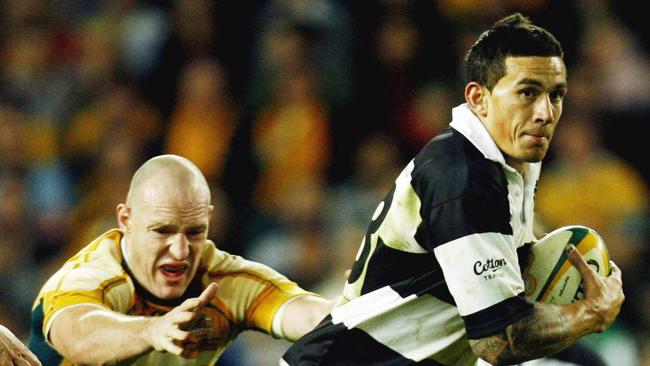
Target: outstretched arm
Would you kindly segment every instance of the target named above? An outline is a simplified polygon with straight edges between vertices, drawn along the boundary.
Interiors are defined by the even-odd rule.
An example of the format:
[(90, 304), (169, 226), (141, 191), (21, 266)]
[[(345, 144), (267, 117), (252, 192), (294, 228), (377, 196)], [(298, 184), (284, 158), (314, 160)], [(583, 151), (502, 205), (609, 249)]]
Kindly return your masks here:
[(182, 304), (163, 316), (155, 317), (131, 316), (111, 311), (95, 305), (78, 305), (63, 309), (59, 315), (54, 319), (49, 335), (51, 343), (59, 353), (76, 364), (100, 364), (119, 361), (131, 358), (152, 350), (165, 351), (178, 355), (183, 354), (183, 348), (178, 345), (188, 338), (189, 332), (183, 330), (182, 326), (190, 322), (197, 316), (197, 312), (208, 303), (216, 295), (216, 284), (210, 284), (199, 297), (185, 300)]
[(334, 304), (335, 300), (328, 300), (317, 296), (309, 295), (305, 295), (290, 301), (286, 306), (282, 314), (282, 329), (284, 334), (289, 341), (294, 341), (301, 337), (316, 326), (323, 318), (329, 314)]
[(603, 331), (615, 321), (624, 299), (620, 269), (612, 262), (612, 273), (606, 278), (601, 276), (588, 266), (578, 251), (572, 246), (568, 253), (569, 260), (580, 272), (583, 278), (585, 287), (585, 299), (570, 304), (562, 305), (535, 303), (532, 314), (508, 326), (501, 332), (488, 337), (470, 341), (471, 347), (478, 356), (495, 365), (509, 364), (538, 358), (561, 351), (586, 334)]

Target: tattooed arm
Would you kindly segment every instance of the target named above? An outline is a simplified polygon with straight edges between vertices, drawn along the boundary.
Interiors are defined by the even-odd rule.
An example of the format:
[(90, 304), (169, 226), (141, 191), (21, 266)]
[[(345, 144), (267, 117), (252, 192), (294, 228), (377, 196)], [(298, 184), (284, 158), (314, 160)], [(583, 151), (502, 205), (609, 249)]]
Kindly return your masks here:
[(583, 309), (564, 309), (564, 307), (550, 304), (536, 303), (532, 314), (507, 327), (499, 333), (488, 337), (469, 341), (475, 353), (485, 360), (495, 365), (515, 363), (537, 358), (556, 353), (569, 346), (580, 337), (591, 332), (587, 327), (587, 323), (580, 320), (583, 316), (575, 316), (571, 313), (575, 311), (584, 313)]
[(571, 262), (581, 272), (585, 285), (585, 299), (570, 304), (562, 305), (535, 303), (532, 314), (510, 325), (499, 333), (479, 339), (470, 340), (471, 347), (478, 356), (494, 365), (510, 364), (543, 357), (561, 351), (586, 334), (603, 331), (614, 322), (624, 299), (622, 288), (621, 273), (618, 267), (612, 263), (612, 272), (607, 278), (602, 277), (589, 267), (576, 249), (572, 245), (568, 255)]

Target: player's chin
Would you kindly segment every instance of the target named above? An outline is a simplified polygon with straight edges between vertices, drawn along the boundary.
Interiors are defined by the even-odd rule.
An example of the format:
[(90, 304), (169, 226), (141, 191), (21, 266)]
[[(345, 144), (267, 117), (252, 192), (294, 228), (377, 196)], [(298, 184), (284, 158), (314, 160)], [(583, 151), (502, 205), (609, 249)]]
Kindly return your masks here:
[(162, 291), (161, 292), (160, 296), (158, 296), (160, 299), (165, 300), (171, 300), (176, 299), (180, 297), (184, 294), (185, 291), (184, 287), (181, 291), (181, 289), (177, 289), (173, 288), (175, 289), (166, 289)]
[(545, 147), (533, 147), (535, 148), (527, 149), (527, 150), (524, 154), (523, 158), (520, 160), (522, 160), (529, 163), (536, 163), (542, 161), (545, 157), (547, 152), (547, 148)]
[(187, 284), (181, 283), (166, 283), (159, 286), (158, 290), (157, 297), (163, 300), (172, 300), (181, 297), (185, 292), (187, 288)]

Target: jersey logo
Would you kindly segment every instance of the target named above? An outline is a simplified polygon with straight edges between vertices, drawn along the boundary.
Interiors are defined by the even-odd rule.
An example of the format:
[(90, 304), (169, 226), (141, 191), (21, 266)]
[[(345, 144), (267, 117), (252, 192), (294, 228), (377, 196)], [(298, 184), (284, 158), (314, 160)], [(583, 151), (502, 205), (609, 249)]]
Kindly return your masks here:
[[(502, 258), (500, 259), (495, 259), (491, 258), (484, 262), (479, 260), (474, 263), (473, 270), (477, 276), (482, 275), (487, 272), (488, 275), (497, 271), (501, 268), (507, 264), (506, 260)], [(485, 279), (490, 279), (489, 277)], [(487, 277), (485, 274), (484, 277)]]

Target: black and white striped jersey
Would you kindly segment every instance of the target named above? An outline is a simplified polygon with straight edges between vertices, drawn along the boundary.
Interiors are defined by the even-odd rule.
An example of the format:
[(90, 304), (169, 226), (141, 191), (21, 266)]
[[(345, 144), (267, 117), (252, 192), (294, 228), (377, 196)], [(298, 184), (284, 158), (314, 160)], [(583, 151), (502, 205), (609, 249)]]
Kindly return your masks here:
[(468, 338), (479, 338), (495, 333), (530, 313), (533, 305), (522, 296), (524, 288), (517, 257), (517, 248), (534, 239), (532, 231), (534, 194), (541, 163), (527, 164), (523, 176), (506, 164), (503, 156), (478, 118), (463, 104), (453, 109), (453, 120), (448, 129), (430, 141), (399, 175), (392, 189), (374, 213), (340, 300), (331, 314), (316, 328), (293, 345), (280, 361), (280, 365), (407, 365), (417, 363), (425, 365), (476, 365), (477, 359), (469, 346)]

